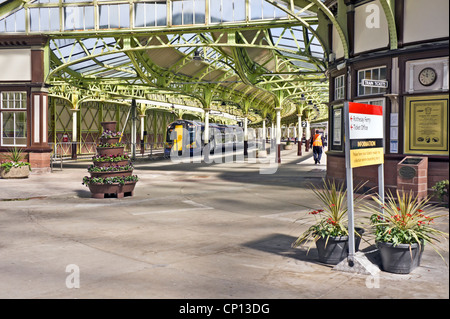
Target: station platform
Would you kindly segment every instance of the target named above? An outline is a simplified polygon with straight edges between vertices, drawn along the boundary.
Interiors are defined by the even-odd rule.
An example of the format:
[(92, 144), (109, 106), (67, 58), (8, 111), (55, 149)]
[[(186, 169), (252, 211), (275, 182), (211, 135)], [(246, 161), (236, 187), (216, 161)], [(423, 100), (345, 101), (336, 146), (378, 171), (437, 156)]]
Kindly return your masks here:
[[(299, 158), (295, 144), (293, 150), (282, 151), (281, 162), (273, 174), (260, 174), (260, 163), (179, 163), (161, 158), (157, 160), (136, 159), (134, 172), (139, 178), (133, 197), (102, 199), (91, 199), (89, 189), (81, 184), (90, 161), (65, 162), (63, 168), (44, 175), (33, 175), (23, 180), (0, 180), (0, 299), (70, 299), (74, 298), (85, 299), (292, 299), (449, 299), (449, 270), (441, 257), (429, 247), (425, 248), (421, 266), (408, 275), (393, 274), (381, 271), (376, 279), (362, 274), (338, 271), (331, 266), (319, 263), (315, 246), (307, 254), (307, 248), (291, 248), (292, 242), (312, 224), (305, 217), (309, 211), (321, 208), (308, 185), (312, 183), (319, 184), (326, 173), (325, 154), (320, 165), (315, 165), (310, 151)], [(67, 287), (71, 266), (79, 270), (79, 287)], [(374, 251), (373, 239), (368, 236), (361, 244), (361, 251)], [(449, 248), (447, 243), (441, 243), (442, 254), (448, 264)], [(447, 217), (443, 230), (448, 231), (448, 209), (442, 208)]]

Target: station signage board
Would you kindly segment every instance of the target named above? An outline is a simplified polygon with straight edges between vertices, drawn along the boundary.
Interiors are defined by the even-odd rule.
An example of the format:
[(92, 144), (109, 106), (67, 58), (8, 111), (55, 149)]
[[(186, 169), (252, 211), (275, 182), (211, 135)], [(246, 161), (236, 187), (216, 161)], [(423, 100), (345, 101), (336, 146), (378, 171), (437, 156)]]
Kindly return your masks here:
[(364, 79), (361, 81), (361, 85), (364, 87), (385, 88), (388, 88), (388, 81), (382, 80), (376, 80)]
[(364, 166), (384, 164), (384, 157), (383, 138), (384, 134), (383, 119), (383, 110), (382, 106), (358, 103), (348, 102), (348, 124), (350, 149), (349, 147), (350, 167), (352, 168)]
[(383, 113), (383, 107), (381, 106), (351, 102), (345, 102), (344, 107), (345, 135), (346, 176), (347, 188), (348, 223), (349, 239), (349, 254), (348, 259), (349, 265), (353, 265), (355, 258), (355, 241), (353, 195), (353, 168), (374, 165), (378, 165), (378, 187), (382, 202), (384, 203), (384, 136)]

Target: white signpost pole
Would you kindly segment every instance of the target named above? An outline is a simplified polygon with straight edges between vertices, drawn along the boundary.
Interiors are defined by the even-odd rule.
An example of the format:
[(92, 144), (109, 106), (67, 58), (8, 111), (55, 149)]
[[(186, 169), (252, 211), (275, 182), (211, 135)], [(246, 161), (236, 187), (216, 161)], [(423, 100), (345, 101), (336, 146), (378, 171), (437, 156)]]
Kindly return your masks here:
[[(378, 181), (379, 193), (382, 203), (384, 203), (384, 142), (383, 111), (380, 106), (367, 105), (351, 102), (344, 102), (345, 143), (345, 151), (346, 173), (347, 191), (349, 247), (348, 264), (352, 267), (354, 262), (355, 254), (354, 210), (353, 177), (353, 167), (359, 167), (373, 165), (378, 165)], [(352, 113), (350, 113), (350, 103), (352, 104)], [(355, 151), (361, 152), (351, 153)]]
[(354, 223), (353, 190), (353, 173), (351, 165), (350, 156), (350, 125), (349, 106), (349, 102), (345, 102), (344, 107), (344, 113), (345, 141), (345, 153), (346, 171), (347, 193), (347, 205), (348, 225), (349, 247), (348, 262), (351, 267), (354, 260), (355, 251), (354, 228)]

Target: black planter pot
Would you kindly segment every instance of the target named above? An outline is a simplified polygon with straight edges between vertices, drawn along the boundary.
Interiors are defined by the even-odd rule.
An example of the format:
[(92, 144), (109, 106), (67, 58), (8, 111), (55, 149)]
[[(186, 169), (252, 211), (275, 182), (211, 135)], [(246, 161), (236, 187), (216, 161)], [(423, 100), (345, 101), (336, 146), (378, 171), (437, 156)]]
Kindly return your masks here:
[(388, 272), (400, 274), (408, 274), (420, 265), (422, 255), (424, 248), (423, 242), (420, 246), (417, 243), (409, 245), (410, 244), (399, 244), (395, 247), (392, 243), (382, 242), (377, 242), (377, 246), (380, 252), (382, 265), (382, 269)]
[[(319, 238), (316, 242), (316, 246), (318, 251), (319, 261), (323, 263), (336, 265), (336, 264), (348, 257), (348, 236), (342, 236), (338, 237), (329, 237), (327, 242), (327, 238)], [(358, 251), (361, 240), (361, 237), (364, 232), (364, 230), (360, 228), (355, 228), (356, 232), (361, 236), (358, 236), (355, 232), (355, 251)]]

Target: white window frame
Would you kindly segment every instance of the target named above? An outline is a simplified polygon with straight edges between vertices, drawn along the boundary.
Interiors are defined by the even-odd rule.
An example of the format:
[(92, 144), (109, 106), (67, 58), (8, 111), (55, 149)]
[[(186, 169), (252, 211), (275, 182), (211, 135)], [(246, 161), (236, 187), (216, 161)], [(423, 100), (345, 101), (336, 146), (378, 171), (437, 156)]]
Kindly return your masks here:
[(345, 99), (345, 75), (341, 75), (334, 78), (334, 100), (341, 100)]
[[(7, 144), (3, 143), (3, 113), (6, 112), (24, 112), (26, 116), (27, 114), (27, 92), (23, 91), (2, 91), (4, 92), (0, 92), (0, 145), (3, 146), (16, 146), (25, 147), (27, 146), (26, 142), (25, 144), (17, 144), (16, 142), (16, 138), (14, 135), (13, 141), (15, 142), (12, 144)], [(4, 94), (13, 94), (13, 96), (18, 93), (21, 94), (20, 96), (25, 98), (20, 100), (20, 106), (22, 107), (16, 108), (7, 108), (3, 106)], [(16, 124), (15, 115), (14, 118), (14, 131), (16, 131)], [(15, 97), (12, 99), (15, 100)]]
[[(387, 75), (388, 69), (386, 65), (382, 65), (380, 66), (372, 67), (364, 69), (357, 70), (357, 96), (359, 97), (363, 96), (380, 95), (387, 93), (387, 89), (383, 88), (371, 88), (370, 93), (366, 93), (362, 94), (361, 90), (360, 92), (361, 84), (362, 80), (367, 78), (361, 78), (360, 76), (361, 72), (366, 72), (370, 70), (372, 75), (374, 70), (378, 70), (379, 74), (381, 69), (385, 69), (385, 78), (380, 78), (378, 75), (378, 78), (374, 78), (371, 76), (370, 80), (387, 80)], [(364, 87), (364, 91), (365, 91), (370, 88), (369, 87)], [(373, 91), (376, 90), (375, 94)]]

